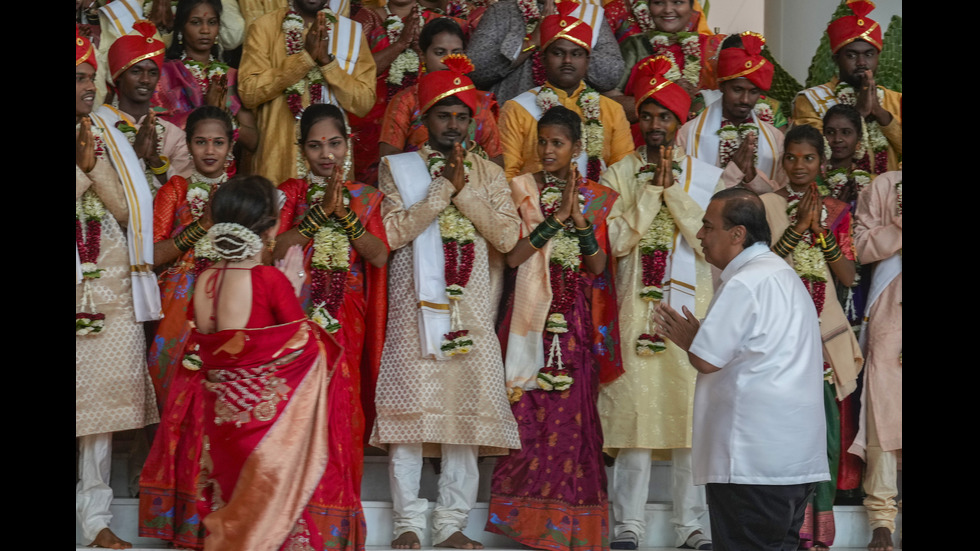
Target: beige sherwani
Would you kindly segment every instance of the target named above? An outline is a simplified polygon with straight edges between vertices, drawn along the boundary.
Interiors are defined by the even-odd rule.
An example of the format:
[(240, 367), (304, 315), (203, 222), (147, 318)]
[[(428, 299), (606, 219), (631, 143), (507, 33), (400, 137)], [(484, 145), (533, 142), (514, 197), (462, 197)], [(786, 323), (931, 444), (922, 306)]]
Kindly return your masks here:
[(697, 373), (687, 360), (687, 353), (668, 340), (666, 352), (652, 356), (639, 356), (636, 352), (637, 337), (647, 332), (648, 303), (638, 296), (642, 288), (642, 256), (638, 245), (663, 205), (669, 209), (675, 224), (675, 244), (683, 238), (694, 249), (696, 270), (695, 315), (703, 318), (712, 296), (711, 271), (703, 256), (697, 234), (705, 210), (684, 190), (691, 185), (687, 177), (696, 175), (701, 181), (709, 180), (708, 197), (721, 176), (721, 170), (689, 158), (679, 148), (674, 160), (679, 162), (683, 170), (678, 183), (667, 188), (637, 182), (635, 176), (643, 162), (636, 152), (605, 170), (600, 182), (621, 194), (613, 207), (608, 222), (612, 256), (617, 260), (616, 284), (625, 375), (600, 389), (598, 407), (602, 423), (605, 449), (610, 450), (629, 448), (666, 449), (691, 447), (694, 386)]
[[(499, 166), (471, 154), (467, 159), (473, 163), (469, 182), (454, 198), (455, 187), (442, 176), (431, 181), (425, 198), (406, 209), (393, 179), (388, 162), (381, 162), (379, 175), (380, 189), (386, 195), (382, 206), (385, 228), (392, 253), (389, 263), (389, 313), (376, 396), (377, 418), (370, 441), (372, 445), (424, 443), (424, 456), (439, 456), (441, 444), (479, 445), (483, 455), (505, 454), (509, 448), (520, 448), (518, 429), (507, 399), (501, 348), (494, 330), (503, 274), (503, 255), (516, 245), (520, 232), (520, 219), (512, 200), (510, 189)], [(451, 203), (473, 223), (477, 231), (472, 274), (459, 305), (462, 326), (470, 331), (474, 344), (470, 352), (444, 360), (422, 359), (418, 319), (419, 305), (413, 277), (413, 241)]]
[(146, 365), (146, 349), (143, 325), (137, 322), (134, 311), (129, 256), (125, 231), (121, 226), (128, 222), (129, 210), (124, 191), (117, 175), (107, 159), (99, 159), (94, 169), (86, 174), (76, 166), (76, 201), (87, 189), (93, 188), (105, 205), (107, 211), (102, 224), (100, 253), (97, 262), (98, 267), (105, 270), (100, 278), (76, 285), (76, 312), (81, 308), (84, 287), (89, 285), (97, 310), (105, 315), (105, 327), (99, 334), (76, 337), (76, 437), (139, 428), (159, 421), (153, 387)]

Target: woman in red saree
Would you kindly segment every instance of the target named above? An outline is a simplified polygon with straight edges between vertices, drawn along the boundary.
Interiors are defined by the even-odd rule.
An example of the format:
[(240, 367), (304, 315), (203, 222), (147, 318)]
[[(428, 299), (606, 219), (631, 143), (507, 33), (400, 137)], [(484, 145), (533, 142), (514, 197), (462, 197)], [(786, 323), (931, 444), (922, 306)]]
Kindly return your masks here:
[(197, 506), (203, 427), (202, 375), (195, 364), (183, 364), (185, 344), (191, 332), (188, 316), (188, 307), (197, 276), (218, 258), (204, 234), (212, 224), (208, 200), (227, 179), (226, 158), (232, 147), (232, 122), (227, 112), (217, 107), (205, 106), (194, 111), (187, 119), (186, 136), (195, 169), (188, 180), (176, 175), (160, 188), (154, 199), (154, 258), (156, 266), (166, 268), (159, 275), (162, 308), (164, 313), (149, 348), (148, 365), (162, 412), (160, 425), (140, 476), (139, 536), (164, 539), (181, 546), (198, 549), (203, 546), (204, 531)]
[(293, 248), (280, 269), (260, 264), (264, 250), (278, 230), (278, 195), (270, 182), (258, 176), (232, 179), (216, 195), (211, 205), (215, 224), (207, 234), (220, 260), (201, 274), (192, 305), (196, 326), (189, 355), (201, 364), (205, 378), (204, 407), (203, 497), (213, 510), (203, 521), (209, 532), (205, 540), (205, 550), (247, 549), (251, 551), (300, 548), (328, 549), (332, 527), (322, 523), (315, 505), (324, 487), (340, 482), (330, 478), (327, 469), (331, 426), (345, 423), (343, 404), (336, 404), (330, 397), (330, 381), (345, 368), (339, 343), (307, 319), (296, 298), (302, 270), (298, 248)]
[(275, 255), (282, 255), (294, 244), (304, 249), (304, 277), (300, 301), (310, 318), (333, 336), (344, 348), (344, 369), (338, 372), (331, 383), (330, 395), (335, 404), (346, 404), (344, 424), (331, 423), (329, 474), (335, 481), (318, 496), (321, 515), (335, 527), (335, 543), (331, 548), (363, 549), (365, 533), (360, 497), (365, 429), (373, 424), (374, 412), (374, 391), (384, 338), (387, 298), (385, 267), (388, 251), (380, 210), (383, 195), (374, 187), (344, 180), (348, 155), (348, 135), (341, 109), (329, 104), (315, 104), (305, 110), (300, 122), (301, 146), (310, 167), (308, 178), (287, 180), (278, 187), (285, 200), (280, 212), (281, 228)]
[(560, 106), (547, 110), (538, 123), (538, 151), (544, 171), (515, 177), (510, 186), (523, 221), (525, 236), (507, 256), (508, 266), (518, 267), (511, 315), (506, 338), (506, 380), (523, 447), (498, 460), (493, 474), (487, 531), (507, 535), (526, 547), (559, 551), (608, 549), (608, 500), (602, 450), (603, 438), (597, 409), (598, 385), (621, 374), (615, 293), (607, 262), (608, 238), (605, 220), (618, 194), (613, 190), (578, 176), (573, 159), (581, 149), (581, 119), (573, 112)]

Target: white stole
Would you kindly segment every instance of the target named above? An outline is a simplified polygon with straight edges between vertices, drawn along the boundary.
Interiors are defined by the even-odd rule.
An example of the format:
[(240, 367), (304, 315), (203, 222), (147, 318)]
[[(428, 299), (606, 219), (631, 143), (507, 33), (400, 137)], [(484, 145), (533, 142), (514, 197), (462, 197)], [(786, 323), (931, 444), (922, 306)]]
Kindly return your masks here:
[[(665, 275), (667, 280), (663, 288), (665, 299), (670, 306), (680, 313), (685, 305), (691, 312), (695, 312), (696, 286), (697, 282), (696, 263), (697, 255), (692, 244), (688, 243), (675, 226), (672, 253), (669, 257)], [(724, 170), (697, 160), (688, 154), (681, 164), (682, 168), (681, 179), (676, 185), (682, 185), (688, 196), (705, 211)], [(660, 208), (668, 208), (666, 204)]]
[[(140, 322), (157, 320), (162, 318), (161, 298), (156, 276), (152, 269), (154, 245), (153, 240), (153, 200), (142, 169), (140, 162), (125, 136), (113, 126), (109, 125), (98, 115), (93, 113), (90, 116), (94, 125), (101, 129), (104, 143), (110, 162), (117, 173), (123, 186), (129, 209), (129, 219), (127, 227), (127, 244), (129, 252), (133, 298), (136, 320)], [(76, 245), (76, 263), (78, 258)], [(76, 274), (80, 273), (77, 265)]]
[[(338, 20), (330, 31), (330, 43), (329, 50), (343, 70), (349, 74), (353, 74), (359, 54), (363, 31), (360, 24), (342, 15), (337, 15)], [(338, 104), (337, 100), (329, 86), (324, 82), (322, 86), (322, 93), (319, 99), (311, 98), (311, 102)]]
[(818, 117), (822, 119), (825, 114), (830, 108), (838, 103), (837, 97), (835, 95), (833, 89), (826, 85), (821, 85), (801, 91), (798, 95), (803, 95), (810, 103)]
[[(449, 300), (446, 291), (445, 271), (443, 247), (437, 218), (412, 241), (413, 271), (416, 295), (419, 303), (419, 330), (422, 357), (427, 359), (448, 360), (441, 350), (443, 338), (451, 329)], [(388, 166), (406, 210), (427, 196), (432, 179), (427, 166), (418, 151), (387, 156), (382, 159)]]
[[(538, 92), (543, 88), (540, 85), (512, 99), (523, 107), (536, 121), (540, 119), (543, 113), (536, 100)], [(584, 175), (588, 174), (588, 155), (583, 147), (581, 152), (575, 159), (580, 174)], [(600, 158), (600, 172), (606, 169), (605, 159)], [(583, 116), (582, 124), (586, 123)]]
[(114, 29), (118, 36), (123, 36), (132, 31), (134, 23), (138, 20), (145, 19), (142, 10), (142, 2), (138, 2), (129, 0), (115, 0), (98, 9), (105, 16)]
[[(687, 153), (707, 163), (718, 167), (720, 139), (718, 132), (721, 128), (722, 116), (722, 105), (720, 100), (705, 107), (704, 111), (694, 119), (694, 124), (690, 124), (686, 141), (688, 149)], [(757, 169), (763, 171), (770, 179), (774, 178), (781, 160), (776, 158), (776, 151), (782, 135), (777, 136), (772, 133), (769, 127), (760, 122), (756, 113), (752, 109), (751, 114), (752, 122), (759, 130), (759, 136), (757, 142), (757, 159), (755, 165)]]

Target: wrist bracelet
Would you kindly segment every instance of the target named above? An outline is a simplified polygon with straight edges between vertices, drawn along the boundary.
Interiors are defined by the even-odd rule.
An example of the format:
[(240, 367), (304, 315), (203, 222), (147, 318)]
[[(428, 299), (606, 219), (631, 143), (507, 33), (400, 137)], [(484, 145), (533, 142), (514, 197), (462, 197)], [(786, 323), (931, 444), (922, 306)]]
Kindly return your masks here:
[(165, 174), (170, 167), (170, 161), (168, 157), (160, 154), (159, 158), (165, 163), (161, 167), (155, 168), (151, 166), (149, 167), (152, 172), (156, 175), (160, 175)]
[(174, 238), (174, 244), (181, 252), (185, 252), (194, 246), (200, 239), (204, 237), (207, 233), (200, 224), (200, 222), (196, 220), (190, 224)]
[(560, 228), (555, 228), (547, 223), (548, 219), (547, 217), (544, 223), (540, 224), (533, 230), (529, 236), (529, 242), (534, 249), (539, 249), (558, 233)]

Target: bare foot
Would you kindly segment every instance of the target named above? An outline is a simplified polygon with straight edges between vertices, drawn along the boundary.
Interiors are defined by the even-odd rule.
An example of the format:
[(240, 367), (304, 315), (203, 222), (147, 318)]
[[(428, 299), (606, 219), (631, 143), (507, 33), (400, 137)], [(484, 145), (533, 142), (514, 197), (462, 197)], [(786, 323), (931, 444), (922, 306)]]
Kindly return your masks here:
[(119, 538), (107, 527), (100, 531), (93, 542), (88, 546), (115, 549), (125, 549), (132, 548), (132, 544)]
[(451, 536), (441, 543), (435, 545), (435, 547), (442, 547), (460, 549), (483, 549), (484, 547), (482, 543), (471, 539), (466, 536), (460, 531), (455, 531)]
[(868, 545), (869, 551), (893, 551), (893, 545), (891, 531), (884, 527), (874, 528), (871, 541)]
[(391, 542), (391, 547), (395, 549), (421, 549), (419, 536), (415, 532), (407, 531), (396, 537), (396, 539)]

